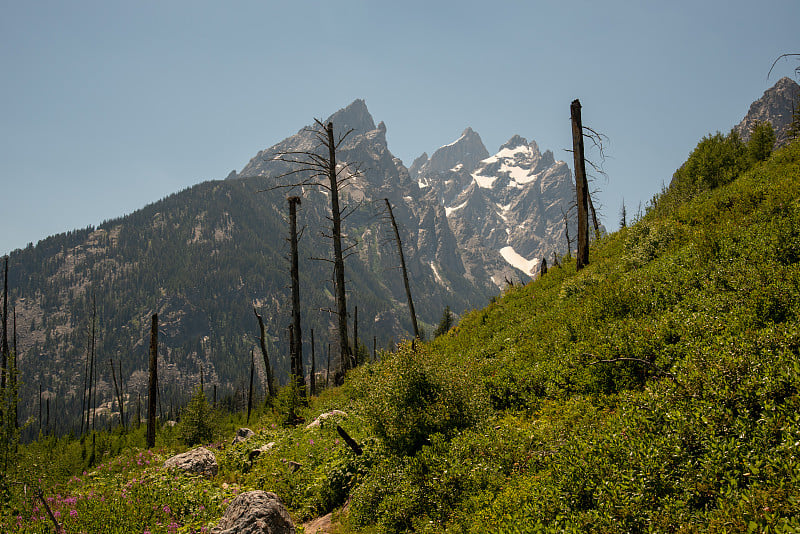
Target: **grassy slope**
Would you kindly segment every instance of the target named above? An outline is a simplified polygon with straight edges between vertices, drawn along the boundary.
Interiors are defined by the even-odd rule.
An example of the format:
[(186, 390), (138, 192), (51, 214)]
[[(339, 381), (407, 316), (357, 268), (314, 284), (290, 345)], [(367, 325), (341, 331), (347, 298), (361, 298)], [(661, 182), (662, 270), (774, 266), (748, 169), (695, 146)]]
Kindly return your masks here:
[[(213, 522), (238, 490), (256, 488), (277, 491), (298, 519), (312, 518), (350, 503), (342, 519), (342, 530), (489, 532), (499, 531), (698, 532), (790, 531), (800, 528), (800, 323), (800, 143), (795, 143), (728, 185), (671, 207), (662, 202), (635, 225), (608, 237), (591, 250), (591, 265), (578, 274), (570, 262), (525, 287), (513, 288), (487, 308), (469, 313), (453, 331), (414, 351), (408, 344), (382, 362), (355, 370), (345, 387), (324, 393), (306, 412), (307, 418), (336, 407), (351, 414), (339, 422), (365, 446), (359, 458), (344, 447), (334, 429), (280, 428), (280, 410), (260, 416), (255, 437), (245, 445), (221, 446), (221, 474), (211, 484), (158, 471), (159, 460), (178, 448), (167, 434), (151, 465), (138, 466), (139, 451), (134, 437), (102, 470), (57, 486), (69, 531), (91, 531), (113, 515), (121, 531), (169, 532), (168, 520), (189, 533)], [(64, 473), (82, 468), (75, 444), (24, 449), (42, 461), (64, 463)], [(13, 500), (24, 532), (45, 531), (41, 520), (31, 521), (33, 503)], [(275, 440), (273, 451), (248, 465), (247, 450)], [(133, 479), (140, 503), (133, 504), (124, 488)], [(5, 515), (3, 528), (13, 530), (17, 518)], [(25, 476), (36, 477), (32, 460), (26, 460)], [(304, 465), (293, 474), (285, 461), (296, 460)], [(61, 457), (41, 458), (43, 449)]]

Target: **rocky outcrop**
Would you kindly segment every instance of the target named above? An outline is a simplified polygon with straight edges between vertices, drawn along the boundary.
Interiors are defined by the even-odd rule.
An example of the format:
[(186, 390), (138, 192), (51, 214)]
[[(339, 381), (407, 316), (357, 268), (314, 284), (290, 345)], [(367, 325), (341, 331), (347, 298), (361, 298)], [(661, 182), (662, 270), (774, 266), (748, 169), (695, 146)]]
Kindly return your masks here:
[(251, 491), (241, 494), (232, 501), (217, 525), (211, 532), (215, 534), (294, 534), (295, 530), (291, 517), (278, 496), (274, 493), (261, 491)]
[(209, 477), (215, 477), (219, 470), (215, 455), (209, 450), (204, 447), (199, 447), (184, 453), (176, 455), (166, 460), (164, 464), (164, 469), (176, 469)]
[(739, 124), (733, 128), (745, 141), (749, 140), (753, 127), (760, 122), (771, 122), (776, 135), (776, 147), (782, 146), (788, 142), (788, 131), (791, 123), (794, 110), (800, 105), (800, 85), (787, 77), (783, 77), (774, 86), (768, 89), (760, 99), (752, 103), (747, 114)]

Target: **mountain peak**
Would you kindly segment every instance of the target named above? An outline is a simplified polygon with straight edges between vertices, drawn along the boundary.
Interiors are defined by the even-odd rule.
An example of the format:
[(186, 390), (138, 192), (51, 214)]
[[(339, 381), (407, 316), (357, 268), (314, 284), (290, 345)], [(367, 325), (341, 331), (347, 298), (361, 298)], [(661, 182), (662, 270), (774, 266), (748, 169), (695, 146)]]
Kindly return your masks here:
[(783, 77), (772, 87), (766, 90), (761, 98), (752, 103), (747, 114), (739, 124), (734, 128), (745, 141), (749, 140), (753, 127), (759, 122), (770, 122), (775, 130), (776, 138), (776, 146), (781, 146), (788, 141), (788, 130), (791, 123), (795, 103), (800, 96), (800, 85), (788, 77)]
[(515, 135), (510, 138), (507, 142), (500, 147), (499, 151), (506, 149), (512, 149), (521, 146), (527, 146), (528, 142), (525, 138), (515, 134)]
[(356, 133), (361, 134), (376, 129), (373, 118), (369, 112), (364, 99), (356, 99), (346, 107), (337, 111), (328, 118), (325, 122), (333, 122), (335, 131), (343, 133), (352, 129)]

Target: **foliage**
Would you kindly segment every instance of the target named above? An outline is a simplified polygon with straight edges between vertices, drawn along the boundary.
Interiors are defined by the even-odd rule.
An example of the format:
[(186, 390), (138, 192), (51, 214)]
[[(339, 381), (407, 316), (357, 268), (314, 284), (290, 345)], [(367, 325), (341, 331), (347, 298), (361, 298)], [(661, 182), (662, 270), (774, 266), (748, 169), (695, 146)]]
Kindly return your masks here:
[(209, 443), (214, 438), (215, 423), (212, 410), (202, 388), (198, 386), (195, 390), (194, 394), (188, 404), (181, 412), (180, 422), (178, 426), (178, 432), (179, 438), (185, 445), (190, 446)]
[(776, 139), (775, 133), (771, 123), (767, 122), (756, 123), (751, 132), (751, 137), (747, 144), (747, 150), (751, 163), (757, 163), (766, 160), (772, 152)]
[(451, 436), (456, 432), (480, 422), (485, 415), (486, 404), (480, 390), (475, 388), (466, 369), (439, 362), (426, 348), (406, 343), (395, 353), (387, 356), (380, 367), (367, 370), (360, 377), (365, 402), (364, 413), (374, 435), (382, 441), (387, 449), (399, 455), (414, 455), (434, 433)]
[(453, 315), (448, 304), (445, 308), (443, 312), (439, 323), (434, 333), (434, 337), (438, 337), (448, 332), (453, 325), (454, 319)]
[(731, 131), (727, 136), (717, 133), (703, 138), (689, 156), (687, 160), (674, 174), (672, 186), (685, 195), (692, 195), (705, 190), (712, 189), (730, 182), (740, 174), (747, 166), (747, 148), (735, 131)]

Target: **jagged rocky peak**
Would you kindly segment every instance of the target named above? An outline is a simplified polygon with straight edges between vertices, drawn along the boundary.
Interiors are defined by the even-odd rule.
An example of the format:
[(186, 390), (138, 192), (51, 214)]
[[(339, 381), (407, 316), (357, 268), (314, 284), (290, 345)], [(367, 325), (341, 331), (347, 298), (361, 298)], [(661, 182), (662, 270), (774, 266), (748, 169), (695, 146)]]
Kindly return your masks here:
[(766, 90), (763, 96), (758, 100), (752, 103), (747, 114), (741, 122), (734, 128), (745, 141), (749, 140), (753, 127), (760, 122), (770, 122), (775, 130), (776, 138), (776, 146), (781, 146), (788, 141), (788, 130), (792, 121), (792, 117), (795, 106), (800, 106), (800, 86), (790, 78), (784, 76), (772, 87)]
[(416, 177), (418, 175), (421, 168), (429, 159), (427, 152), (423, 152), (423, 154), (418, 157), (414, 160), (412, 164), (409, 168), (409, 172), (412, 177)]
[(362, 134), (376, 129), (374, 121), (363, 99), (356, 99), (346, 107), (337, 111), (325, 121), (334, 123), (334, 131), (343, 133), (353, 129), (355, 134)]
[(419, 172), (438, 173), (454, 169), (460, 165), (464, 170), (469, 171), (473, 170), (481, 160), (490, 156), (480, 137), (471, 127), (467, 127), (457, 140), (436, 150), (427, 162), (419, 168)]
[[(525, 138), (515, 134), (505, 143), (500, 147), (499, 151), (503, 151), (505, 149), (512, 149), (516, 148), (520, 146), (527, 146), (528, 142)], [(534, 141), (532, 145), (536, 146)]]

